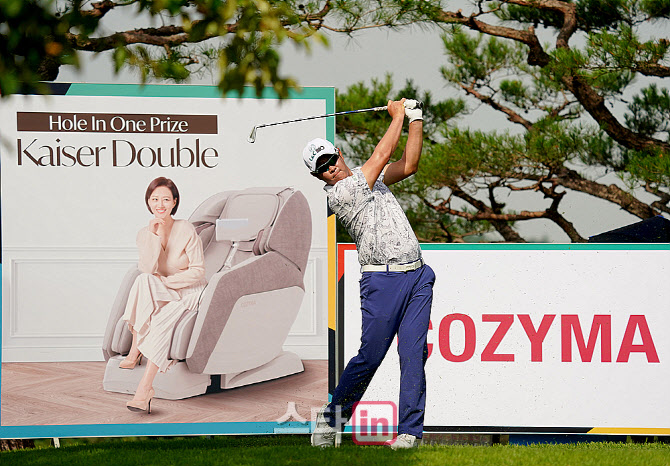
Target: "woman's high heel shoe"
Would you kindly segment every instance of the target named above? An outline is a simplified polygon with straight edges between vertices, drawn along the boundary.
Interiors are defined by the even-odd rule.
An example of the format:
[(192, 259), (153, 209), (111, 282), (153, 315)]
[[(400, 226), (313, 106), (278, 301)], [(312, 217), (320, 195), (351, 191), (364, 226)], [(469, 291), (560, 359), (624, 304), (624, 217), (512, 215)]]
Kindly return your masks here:
[(146, 411), (149, 415), (151, 411), (150, 407), (151, 401), (155, 393), (153, 388), (151, 388), (148, 394), (147, 399), (134, 401), (134, 400), (127, 402), (127, 408), (131, 411), (137, 412)]
[(141, 365), (142, 354), (140, 352), (137, 357), (134, 361), (132, 360), (129, 361), (128, 358), (124, 359), (120, 364), (119, 362), (119, 368), (124, 369), (132, 369), (137, 365)]

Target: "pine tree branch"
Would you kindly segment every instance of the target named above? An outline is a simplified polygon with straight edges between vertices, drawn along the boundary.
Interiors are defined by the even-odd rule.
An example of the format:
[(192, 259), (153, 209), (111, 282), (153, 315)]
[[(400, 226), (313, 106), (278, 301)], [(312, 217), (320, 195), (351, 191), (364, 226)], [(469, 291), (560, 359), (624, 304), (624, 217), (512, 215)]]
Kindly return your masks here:
[(476, 213), (470, 213), (440, 205), (437, 206), (433, 205), (431, 207), (435, 210), (443, 214), (447, 214), (463, 218), (469, 221), (495, 221), (510, 222), (527, 220), (543, 218), (547, 218), (547, 211), (523, 211), (516, 213), (499, 214), (488, 211), (479, 211)]
[(529, 7), (547, 11), (551, 11), (559, 13), (563, 15), (564, 22), (557, 36), (556, 44), (558, 48), (569, 49), (569, 40), (577, 29), (578, 24), (577, 17), (577, 9), (575, 3), (570, 3), (558, 0), (503, 0), (504, 3), (514, 4), (520, 6)]
[[(155, 28), (141, 28), (119, 32), (106, 36), (93, 38), (84, 36), (80, 34), (67, 33), (66, 36), (72, 47), (77, 50), (99, 52), (111, 50), (121, 45), (129, 45), (140, 44), (164, 47), (173, 47), (188, 43), (197, 43), (235, 33), (239, 30), (240, 21), (236, 21), (226, 25), (223, 34), (220, 30), (204, 34), (195, 40), (183, 26), (167, 25)], [(324, 26), (325, 17), (331, 10), (331, 2), (327, 1), (319, 12), (313, 13), (308, 13), (297, 15), (298, 24), (306, 24), (308, 31), (304, 36), (311, 35)], [(102, 16), (108, 11), (116, 7), (129, 5), (136, 2), (126, 3), (116, 3), (110, 0), (105, 0), (92, 4), (93, 9), (81, 12), (93, 16)], [(280, 24), (287, 32), (289, 36), (298, 37), (291, 29), (296, 23), (290, 19), (283, 19)], [(192, 21), (190, 28), (197, 27), (203, 20)]]
[(546, 214), (546, 218), (552, 221), (564, 231), (573, 243), (587, 242), (587, 239), (581, 236), (574, 227), (575, 226), (564, 217), (556, 210), (547, 209)]
[[(138, 29), (115, 33), (108, 36), (96, 38), (87, 38), (77, 34), (68, 33), (66, 36), (73, 48), (84, 51), (100, 52), (110, 50), (122, 45), (129, 45), (138, 44), (173, 47), (187, 43), (195, 43), (205, 41), (221, 35), (220, 32), (205, 34), (197, 40), (192, 39), (182, 26), (172, 26), (168, 25), (157, 28), (152, 28)], [(231, 23), (225, 28), (228, 34), (236, 32), (237, 28), (237, 23)], [(201, 21), (195, 21), (192, 25), (196, 25)]]
[(562, 81), (570, 91), (591, 116), (596, 120), (604, 131), (613, 139), (623, 146), (630, 149), (643, 151), (647, 150), (660, 149), (666, 152), (670, 151), (670, 144), (659, 140), (636, 133), (622, 125), (612, 113), (607, 109), (605, 99), (596, 92), (588, 83), (585, 78), (577, 74), (563, 76)]
[(645, 191), (646, 191), (660, 198), (660, 199), (655, 201), (651, 203), (651, 207), (656, 209), (660, 212), (670, 213), (670, 193), (663, 192), (658, 189), (653, 187), (647, 182), (645, 186)]
[[(632, 131), (622, 125), (612, 113), (605, 107), (605, 99), (596, 92), (583, 76), (573, 72), (561, 77), (561, 81), (566, 87), (577, 99), (584, 108), (600, 125), (609, 136), (623, 146), (630, 149), (643, 151), (654, 149), (670, 152), (670, 144)], [(507, 27), (488, 24), (476, 19), (477, 13), (467, 17), (459, 12), (441, 11), (437, 19), (442, 22), (460, 24), (471, 29), (488, 35), (510, 39), (523, 43), (529, 47), (527, 62), (531, 65), (545, 67), (553, 60), (543, 49), (532, 27), (525, 31)], [(548, 11), (562, 13), (564, 21), (556, 40), (556, 47), (569, 50), (569, 40), (577, 29), (577, 18), (576, 7), (574, 3), (568, 3), (558, 0), (504, 0), (508, 3)]]
[(608, 185), (604, 185), (594, 181), (586, 179), (576, 171), (565, 167), (561, 167), (560, 171), (550, 178), (542, 176), (535, 176), (528, 174), (525, 179), (541, 182), (550, 182), (555, 185), (561, 186), (576, 191), (585, 193), (590, 195), (613, 203), (617, 205), (623, 210), (642, 219), (648, 218), (658, 215), (659, 211), (656, 210), (651, 206), (639, 200), (624, 190), (614, 184)]
[(456, 185), (454, 184), (448, 186), (452, 191), (453, 195), (467, 202), (479, 211), (476, 215), (449, 208), (447, 202), (436, 205), (423, 198), (424, 205), (442, 214), (449, 214), (473, 221), (487, 220), (507, 242), (526, 242), (507, 222), (518, 220), (525, 220), (538, 217), (531, 217), (533, 213), (525, 213), (529, 216), (515, 219), (509, 216), (513, 214), (500, 214), (493, 212), (493, 210), (483, 202), (469, 195)]
[(637, 62), (632, 68), (632, 70), (638, 72), (643, 75), (647, 76), (660, 77), (670, 77), (670, 67), (661, 65), (656, 63), (646, 62), (647, 63)]
[(462, 11), (452, 12), (443, 10), (436, 16), (436, 21), (451, 24), (460, 24), (471, 29), (488, 35), (515, 40), (528, 46), (529, 52), (527, 59), (528, 64), (543, 67), (550, 63), (551, 57), (544, 50), (539, 40), (536, 35), (533, 27), (530, 27), (528, 31), (519, 30), (503, 26), (492, 25), (476, 19), (475, 15), (467, 17), (462, 15)]
[(552, 203), (546, 211), (546, 218), (552, 221), (565, 232), (572, 242), (586, 242), (587, 240), (578, 233), (572, 222), (569, 222), (559, 211), (559, 205), (568, 191), (556, 192), (556, 185), (552, 185), (548, 187), (541, 183), (539, 183), (539, 190), (548, 198), (552, 199)]
[(136, 0), (129, 2), (118, 3), (111, 0), (101, 0), (103, 1), (95, 2), (91, 3), (91, 9), (81, 11), (81, 15), (90, 17), (101, 18), (107, 13), (116, 7), (121, 7), (130, 5), (136, 3)]
[(524, 126), (527, 130), (531, 130), (533, 126), (533, 123), (526, 119), (510, 108), (502, 105), (494, 100), (492, 97), (482, 94), (474, 89), (474, 83), (469, 86), (460, 83), (459, 85), (466, 93), (471, 95), (490, 107), (507, 115), (509, 121)]

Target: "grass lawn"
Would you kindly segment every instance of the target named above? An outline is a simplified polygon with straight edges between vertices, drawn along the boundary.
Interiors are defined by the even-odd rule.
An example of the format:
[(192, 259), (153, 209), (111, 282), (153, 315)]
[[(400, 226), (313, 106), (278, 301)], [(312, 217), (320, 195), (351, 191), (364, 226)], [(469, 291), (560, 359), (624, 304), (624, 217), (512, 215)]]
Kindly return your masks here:
[(279, 436), (234, 436), (179, 438), (145, 438), (69, 440), (61, 439), (61, 449), (45, 446), (34, 449), (0, 453), (0, 464), (7, 465), (206, 465), (255, 465), (260, 464), (283, 465), (396, 465), (571, 465), (576, 466), (599, 465), (670, 465), (670, 444), (594, 443), (520, 446), (510, 445), (478, 446), (422, 446), (415, 450), (397, 451), (375, 446), (357, 447), (346, 437), (341, 448), (319, 449), (311, 447), (307, 435)]

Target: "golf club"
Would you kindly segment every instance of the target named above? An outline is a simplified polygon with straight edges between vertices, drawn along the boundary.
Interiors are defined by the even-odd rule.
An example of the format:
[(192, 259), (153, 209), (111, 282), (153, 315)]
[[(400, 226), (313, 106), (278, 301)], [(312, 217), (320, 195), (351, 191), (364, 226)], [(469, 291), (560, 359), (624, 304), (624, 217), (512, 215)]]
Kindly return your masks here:
[[(379, 107), (375, 107), (363, 109), (339, 112), (328, 114), (307, 117), (284, 121), (263, 124), (254, 126), (248, 138), (248, 143), (255, 143), (257, 130), (260, 128), (303, 121), (328, 117), (349, 114), (376, 111), (382, 111), (387, 110), (387, 106), (381, 106)], [(423, 108), (423, 104), (421, 101), (413, 100), (408, 100), (404, 103), (406, 108)]]

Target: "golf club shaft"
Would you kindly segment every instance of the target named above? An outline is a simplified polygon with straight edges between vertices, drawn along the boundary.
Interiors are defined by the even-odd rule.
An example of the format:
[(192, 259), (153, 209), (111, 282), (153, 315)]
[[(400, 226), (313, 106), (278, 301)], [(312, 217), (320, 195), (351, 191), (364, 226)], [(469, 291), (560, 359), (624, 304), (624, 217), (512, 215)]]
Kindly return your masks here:
[(380, 106), (382, 107), (377, 107), (355, 110), (338, 112), (334, 113), (307, 117), (284, 121), (258, 125), (256, 128), (266, 127), (296, 122), (308, 120), (348, 114), (367, 112), (374, 111), (383, 111), (387, 109), (387, 106)]
[[(388, 106), (381, 106), (379, 107), (375, 107), (363, 109), (346, 111), (339, 112), (328, 114), (306, 117), (295, 119), (278, 122), (268, 123), (254, 126), (250, 135), (247, 141), (251, 143), (255, 142), (257, 129), (261, 128), (297, 122), (328, 117), (341, 115), (375, 111), (383, 111), (387, 110)], [(419, 101), (406, 101), (405, 105), (407, 106), (407, 102), (412, 102), (413, 108), (415, 106), (419, 108), (423, 108), (423, 103)]]

